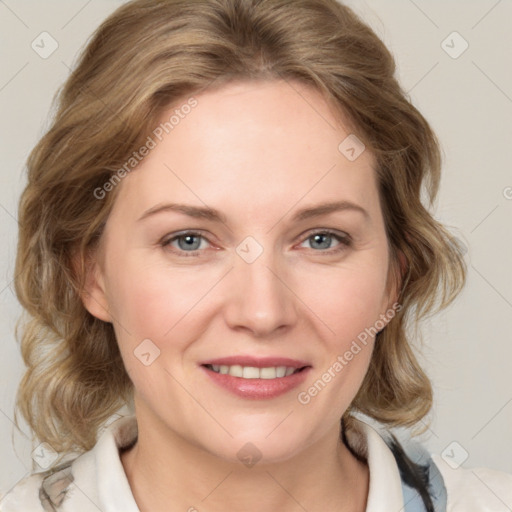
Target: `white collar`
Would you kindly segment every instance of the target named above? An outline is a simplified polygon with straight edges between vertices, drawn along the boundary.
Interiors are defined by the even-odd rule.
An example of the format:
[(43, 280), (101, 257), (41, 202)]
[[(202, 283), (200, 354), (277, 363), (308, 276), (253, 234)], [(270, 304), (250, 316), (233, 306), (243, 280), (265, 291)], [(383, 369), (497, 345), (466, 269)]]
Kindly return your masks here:
[[(98, 505), (103, 512), (140, 512), (134, 498), (119, 455), (119, 449), (131, 445), (137, 436), (136, 416), (132, 415), (121, 418), (113, 423), (104, 431), (94, 448), (75, 461), (73, 468), (77, 485), (80, 486), (80, 474), (86, 474), (85, 467), (89, 469), (92, 463), (96, 480)], [(373, 427), (361, 420), (355, 418), (354, 429), (347, 432), (347, 440), (352, 448), (367, 460), (370, 474), (369, 489), (366, 512), (388, 512), (392, 510), (402, 510), (404, 505), (400, 475), (394, 456), (382, 437)]]
[(403, 510), (404, 505), (401, 479), (397, 463), (392, 452), (378, 431), (367, 423), (356, 418), (353, 423), (355, 429), (347, 431), (347, 439), (350, 446), (367, 460), (370, 477), (366, 512), (386, 512)]

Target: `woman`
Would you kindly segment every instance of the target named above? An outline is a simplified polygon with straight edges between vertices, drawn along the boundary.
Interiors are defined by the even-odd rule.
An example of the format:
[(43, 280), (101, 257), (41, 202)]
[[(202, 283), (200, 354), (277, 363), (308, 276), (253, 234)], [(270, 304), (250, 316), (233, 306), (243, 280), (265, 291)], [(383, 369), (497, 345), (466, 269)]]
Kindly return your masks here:
[[(390, 432), (378, 431), (354, 415), (361, 412), (388, 427), (417, 425), (432, 408), (432, 387), (411, 349), (406, 327), (449, 305), (463, 287), (466, 272), (462, 253), (449, 232), (429, 214), (441, 178), (437, 139), (420, 113), (408, 102), (394, 76), (394, 60), (377, 36), (346, 7), (332, 0), (203, 0), (191, 1), (135, 0), (119, 8), (97, 31), (61, 92), (54, 124), (29, 156), (29, 181), (21, 199), (16, 292), (29, 317), (22, 333), (22, 354), (28, 367), (18, 394), (19, 409), (43, 444), (39, 453), (47, 468), (22, 481), (1, 500), (1, 511), (201, 511), (234, 510), (439, 511), (494, 510), (491, 498), (512, 505), (512, 476), (489, 470), (453, 470), (439, 457), (431, 457), (417, 442), (399, 442)], [(133, 405), (134, 412), (97, 431), (125, 404)], [(421, 192), (426, 191), (429, 205), (421, 204)], [(475, 475), (484, 485), (474, 486)]]

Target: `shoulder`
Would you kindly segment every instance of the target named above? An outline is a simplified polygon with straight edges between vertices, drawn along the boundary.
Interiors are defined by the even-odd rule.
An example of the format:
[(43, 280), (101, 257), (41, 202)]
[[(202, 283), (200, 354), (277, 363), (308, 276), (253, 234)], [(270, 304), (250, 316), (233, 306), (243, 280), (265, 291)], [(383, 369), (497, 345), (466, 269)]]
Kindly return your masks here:
[[(89, 451), (79, 454), (69, 454), (65, 456), (67, 460), (44, 472), (32, 473), (21, 480), (8, 492), (0, 495), (0, 512), (80, 512), (93, 510), (104, 510), (105, 493), (112, 494), (118, 505), (106, 504), (113, 510), (137, 510), (132, 498), (131, 491), (119, 457), (119, 449), (133, 443), (137, 435), (137, 425), (135, 416), (121, 417), (103, 430), (95, 446)], [(112, 488), (116, 491), (111, 493)]]
[(457, 512), (508, 511), (512, 510), (512, 474), (507, 473), (487, 468), (453, 468), (440, 456), (436, 454), (431, 456), (443, 478), (447, 491), (448, 501), (448, 512)]
[(70, 486), (74, 480), (71, 467), (73, 462), (71, 460), (45, 472), (33, 473), (27, 476), (20, 481), (8, 492), (2, 495), (0, 499), (0, 512), (19, 512), (23, 511), (40, 512), (54, 511), (56, 507), (60, 506)]
[(412, 438), (402, 439), (400, 443), (395, 436), (391, 435), (386, 440), (396, 459), (402, 481), (404, 496), (406, 504), (416, 493), (422, 498), (426, 510), (453, 512), (512, 512), (512, 474), (482, 467), (474, 468), (465, 468), (452, 465), (439, 455), (428, 451), (426, 447)]
[(43, 477), (41, 474), (36, 473), (25, 477), (14, 486), (10, 491), (0, 493), (0, 512), (10, 512), (28, 510), (36, 512), (45, 512), (38, 497), (38, 493)]

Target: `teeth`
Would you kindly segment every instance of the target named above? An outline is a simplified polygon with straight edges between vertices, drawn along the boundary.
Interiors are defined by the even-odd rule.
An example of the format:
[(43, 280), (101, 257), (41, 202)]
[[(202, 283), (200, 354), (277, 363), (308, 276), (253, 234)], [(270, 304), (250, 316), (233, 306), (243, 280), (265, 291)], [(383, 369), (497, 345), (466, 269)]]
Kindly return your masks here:
[(246, 379), (250, 379), (259, 378), (260, 374), (260, 369), (255, 367), (243, 367), (242, 372), (242, 377)]
[(243, 367), (240, 365), (234, 365), (230, 366), (224, 365), (209, 365), (215, 372), (223, 374), (228, 374), (235, 377), (239, 377), (247, 379), (271, 379), (280, 378), (291, 375), (298, 369), (293, 367), (284, 367), (286, 366), (260, 368), (254, 367)]

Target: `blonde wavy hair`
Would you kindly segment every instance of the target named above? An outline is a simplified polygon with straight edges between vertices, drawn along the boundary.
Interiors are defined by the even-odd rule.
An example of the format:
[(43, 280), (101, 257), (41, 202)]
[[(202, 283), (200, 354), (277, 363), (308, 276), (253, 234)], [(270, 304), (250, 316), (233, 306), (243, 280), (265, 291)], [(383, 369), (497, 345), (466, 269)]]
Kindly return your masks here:
[(395, 77), (395, 60), (378, 36), (347, 7), (332, 0), (133, 0), (118, 8), (97, 30), (79, 56), (74, 70), (54, 99), (55, 111), (51, 126), (32, 151), (27, 161), (28, 181), (19, 203), (19, 237), (15, 273), (15, 290), (25, 312), (18, 324), (17, 335), (27, 369), (18, 389), (16, 417), (20, 411), (37, 438), (48, 443), (58, 452), (87, 451), (95, 444), (99, 427), (133, 397), (133, 387), (122, 362), (112, 325), (95, 318), (85, 308), (80, 297), (88, 258), (93, 252), (117, 195), (118, 187), (98, 201), (93, 192), (106, 183), (155, 128), (164, 110), (177, 100), (236, 79), (272, 79), (302, 82), (317, 89), (375, 156), (379, 190), (391, 255), (390, 271), (401, 284), (398, 301), (402, 307), (377, 338), (369, 369), (359, 392), (342, 419), (349, 421), (356, 410), (389, 426), (414, 427), (432, 408), (433, 389), (409, 342), (420, 321), (450, 304), (465, 285), (466, 269), (462, 249), (453, 235), (429, 213), (439, 189), (441, 161), (439, 144), (428, 123), (408, 99)]

